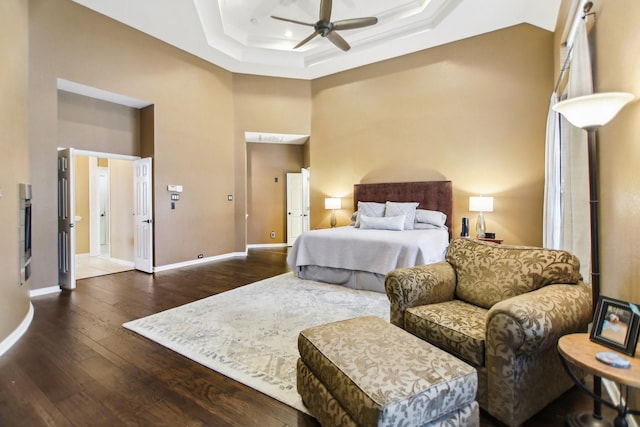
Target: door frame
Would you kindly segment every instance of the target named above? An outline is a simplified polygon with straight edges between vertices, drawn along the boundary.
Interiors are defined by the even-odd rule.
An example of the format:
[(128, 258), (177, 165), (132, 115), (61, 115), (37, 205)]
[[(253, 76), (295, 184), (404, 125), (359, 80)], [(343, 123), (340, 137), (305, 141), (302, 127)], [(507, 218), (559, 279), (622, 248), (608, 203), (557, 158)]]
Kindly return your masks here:
[[(70, 154), (69, 157), (69, 167), (73, 172), (74, 164), (74, 157), (78, 156), (97, 157), (133, 161), (138, 160), (142, 157), (138, 156), (134, 156), (102, 152), (76, 149), (72, 147), (58, 147), (57, 151), (68, 150)], [(75, 251), (74, 249), (72, 256), (68, 256), (68, 269), (74, 273), (70, 276), (71, 280), (63, 286), (60, 282), (61, 286), (67, 289), (75, 289)], [(75, 225), (75, 203), (70, 204), (71, 211), (68, 213), (70, 218), (74, 218), (70, 225), (72, 229)], [(71, 188), (75, 188), (75, 175), (72, 171), (69, 184)], [(61, 249), (59, 244), (58, 247), (58, 260), (61, 256)]]

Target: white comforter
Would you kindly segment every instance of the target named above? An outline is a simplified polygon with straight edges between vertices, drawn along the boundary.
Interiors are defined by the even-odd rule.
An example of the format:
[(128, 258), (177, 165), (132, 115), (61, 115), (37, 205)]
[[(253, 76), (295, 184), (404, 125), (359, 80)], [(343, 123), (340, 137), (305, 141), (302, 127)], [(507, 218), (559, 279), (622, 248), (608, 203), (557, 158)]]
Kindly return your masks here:
[(438, 229), (397, 231), (362, 229), (351, 226), (323, 229), (307, 231), (298, 237), (288, 255), (287, 260), (289, 266), (294, 273), (299, 272), (301, 267), (309, 265), (363, 271), (384, 275), (397, 268), (434, 263), (444, 260), (449, 238), (447, 230)]

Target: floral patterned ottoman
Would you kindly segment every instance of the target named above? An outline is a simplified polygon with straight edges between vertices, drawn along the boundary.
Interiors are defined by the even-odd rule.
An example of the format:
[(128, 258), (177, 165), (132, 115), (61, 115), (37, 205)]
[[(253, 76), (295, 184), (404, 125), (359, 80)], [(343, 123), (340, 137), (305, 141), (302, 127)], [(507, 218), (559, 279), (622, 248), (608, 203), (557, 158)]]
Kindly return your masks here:
[(323, 426), (479, 426), (479, 409), (475, 399), (477, 388), (477, 375), (474, 368), (458, 359), (399, 328), (377, 317), (361, 317), (309, 328), (299, 333), (298, 344), (300, 356), (297, 363), (297, 389), (307, 407)]

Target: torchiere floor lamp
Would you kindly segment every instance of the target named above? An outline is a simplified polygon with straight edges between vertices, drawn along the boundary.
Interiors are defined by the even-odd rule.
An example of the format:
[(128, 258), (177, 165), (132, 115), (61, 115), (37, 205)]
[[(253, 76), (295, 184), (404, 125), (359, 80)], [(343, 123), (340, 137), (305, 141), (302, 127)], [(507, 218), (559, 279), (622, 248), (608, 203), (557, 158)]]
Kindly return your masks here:
[[(598, 234), (598, 166), (596, 130), (613, 119), (624, 106), (634, 98), (633, 94), (618, 92), (601, 93), (571, 98), (558, 103), (552, 107), (554, 111), (559, 112), (574, 126), (586, 130), (588, 135), (588, 159), (590, 204), (591, 272), (592, 308), (594, 312), (600, 295), (599, 243)], [(594, 413), (585, 413), (573, 414), (568, 417), (568, 424), (574, 426), (611, 426), (610, 422), (602, 417), (602, 405), (598, 400), (594, 400)], [(594, 376), (594, 392), (597, 396), (601, 396), (601, 378)]]

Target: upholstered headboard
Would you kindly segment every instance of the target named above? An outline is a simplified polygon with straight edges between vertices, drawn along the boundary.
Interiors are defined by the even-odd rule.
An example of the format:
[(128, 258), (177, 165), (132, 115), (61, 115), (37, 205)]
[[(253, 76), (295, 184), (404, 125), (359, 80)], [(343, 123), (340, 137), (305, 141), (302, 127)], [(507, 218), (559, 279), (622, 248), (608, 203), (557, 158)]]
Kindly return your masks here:
[(423, 182), (387, 183), (365, 184), (354, 184), (354, 210), (357, 210), (358, 201), (362, 201), (379, 202), (383, 203), (387, 201), (402, 202), (419, 202), (418, 208), (424, 209), (441, 211), (447, 215), (446, 223), (451, 235), (452, 225), (452, 181), (425, 181)]

